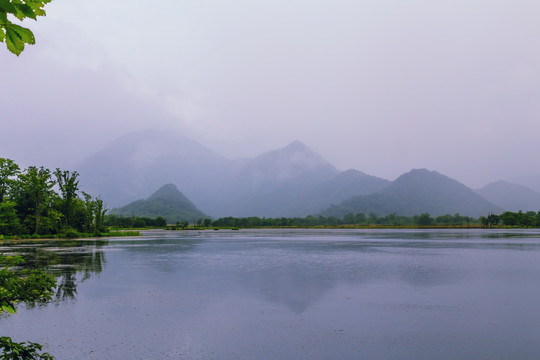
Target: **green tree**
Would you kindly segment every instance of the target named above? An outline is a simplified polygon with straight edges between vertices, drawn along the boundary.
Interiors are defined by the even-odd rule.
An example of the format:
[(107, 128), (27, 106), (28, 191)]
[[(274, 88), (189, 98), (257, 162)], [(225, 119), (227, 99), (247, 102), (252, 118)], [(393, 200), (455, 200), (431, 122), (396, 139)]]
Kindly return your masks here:
[(343, 223), (351, 225), (356, 223), (356, 216), (350, 212), (343, 217)]
[(95, 205), (93, 209), (94, 211), (94, 232), (100, 232), (103, 228), (103, 224), (104, 218), (108, 210), (109, 209), (106, 209), (102, 199), (97, 198), (93, 201)]
[(25, 215), (27, 223), (32, 223), (33, 233), (38, 235), (43, 219), (42, 218), (43, 214), (46, 214), (51, 201), (54, 194), (53, 187), (55, 183), (52, 178), (50, 170), (43, 167), (38, 168), (34, 166), (29, 166), (24, 172), (19, 175), (19, 180), (17, 184), (19, 212)]
[(4, 202), (4, 198), (9, 194), (9, 191), (13, 185), (15, 181), (13, 178), (18, 174), (20, 170), (19, 167), (13, 160), (5, 158), (0, 158), (0, 203)]
[(0, 235), (12, 235), (17, 234), (20, 230), (20, 224), (19, 219), (17, 215), (16, 208), (16, 203), (12, 201), (5, 201), (0, 203)]
[(420, 215), (418, 215), (413, 217), (415, 223), (420, 226), (427, 226), (432, 225), (434, 221), (432, 217), (431, 217), (429, 213), (424, 213)]
[(93, 231), (94, 219), (95, 208), (96, 204), (91, 195), (83, 191), (82, 194), (84, 198), (84, 201), (82, 201), (79, 208), (79, 212), (83, 214), (81, 214), (82, 221), (81, 228), (84, 232), (88, 232)]
[(490, 227), (498, 225), (500, 222), (500, 217), (497, 215), (493, 214), (489, 214), (487, 218), (487, 223), (488, 227)]
[(361, 212), (357, 213), (355, 217), (356, 217), (356, 221), (358, 224), (362, 224), (366, 223), (366, 219), (367, 221), (365, 214)]
[(24, 49), (26, 44), (35, 44), (34, 34), (29, 29), (12, 22), (12, 19), (15, 18), (22, 21), (28, 18), (36, 20), (38, 16), (46, 16), (44, 8), (45, 4), (50, 3), (52, 0), (0, 0), (0, 42), (5, 42), (8, 50), (18, 56)]
[(61, 171), (58, 167), (54, 173), (56, 177), (58, 186), (60, 190), (61, 196), (61, 200), (60, 209), (64, 217), (65, 223), (65, 227), (68, 228), (72, 226), (72, 221), (75, 205), (78, 198), (77, 192), (79, 189), (78, 185), (79, 181), (76, 179), (79, 177), (79, 173), (75, 171), (71, 172), (67, 171)]

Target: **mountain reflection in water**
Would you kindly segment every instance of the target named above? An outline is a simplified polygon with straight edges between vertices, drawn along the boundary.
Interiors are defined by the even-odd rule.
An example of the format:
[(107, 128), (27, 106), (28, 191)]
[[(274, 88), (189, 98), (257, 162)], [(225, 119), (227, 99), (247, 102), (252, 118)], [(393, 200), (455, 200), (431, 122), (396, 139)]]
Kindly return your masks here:
[(538, 340), (540, 291), (538, 286), (540, 238), (539, 230), (314, 230), (263, 229), (265, 230), (149, 232), (138, 238), (110, 239), (106, 242), (76, 241), (18, 244), (1, 248), (0, 252), (22, 253), (29, 266), (46, 269), (58, 277), (58, 305), (31, 309), (21, 308), (17, 315), (0, 319), (0, 333), (9, 333), (14, 338), (48, 344), (47, 350), (59, 359), (261, 359), (416, 359), (537, 359), (540, 349)]

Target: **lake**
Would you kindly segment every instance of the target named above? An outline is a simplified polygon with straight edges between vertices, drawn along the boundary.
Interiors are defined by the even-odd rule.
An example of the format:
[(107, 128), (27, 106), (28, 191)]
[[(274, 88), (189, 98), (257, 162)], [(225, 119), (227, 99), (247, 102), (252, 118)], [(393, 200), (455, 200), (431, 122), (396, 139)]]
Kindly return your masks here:
[(34, 307), (19, 306), (17, 315), (0, 315), (0, 335), (12, 336), (13, 340), (40, 342), (57, 359), (413, 359), (538, 359), (540, 355), (540, 231), (536, 230), (273, 230), (145, 232), (142, 237), (25, 243), (1, 246), (0, 252), (23, 254), (29, 266), (48, 269), (58, 276), (59, 289), (52, 303)]

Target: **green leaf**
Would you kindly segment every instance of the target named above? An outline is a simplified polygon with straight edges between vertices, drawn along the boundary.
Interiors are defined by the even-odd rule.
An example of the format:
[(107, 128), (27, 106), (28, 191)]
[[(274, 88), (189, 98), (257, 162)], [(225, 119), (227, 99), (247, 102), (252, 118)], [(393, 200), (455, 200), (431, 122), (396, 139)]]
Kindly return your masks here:
[(11, 314), (15, 314), (16, 313), (16, 309), (13, 306), (9, 305), (3, 305), (2, 307), (2, 311), (5, 311)]
[(19, 34), (10, 26), (6, 26), (6, 43), (8, 50), (18, 56), (20, 55), (20, 54), (24, 49), (25, 45)]
[(8, 0), (0, 0), (0, 11), (6, 13), (13, 13), (15, 10), (14, 5)]
[(20, 4), (22, 5), (17, 5), (17, 7), (24, 16), (32, 19), (36, 20), (37, 18), (36, 14), (32, 8), (32, 7), (26, 4)]
[(8, 20), (7, 15), (5, 12), (0, 11), (0, 24), (5, 25), (5, 24), (9, 24), (12, 23)]
[(33, 34), (31, 30), (28, 29), (18, 25), (13, 24), (13, 25), (9, 26), (18, 34), (22, 41), (28, 44), (35, 44), (35, 39)]
[(0, 42), (4, 42), (5, 37), (5, 33), (3, 28), (0, 27)]

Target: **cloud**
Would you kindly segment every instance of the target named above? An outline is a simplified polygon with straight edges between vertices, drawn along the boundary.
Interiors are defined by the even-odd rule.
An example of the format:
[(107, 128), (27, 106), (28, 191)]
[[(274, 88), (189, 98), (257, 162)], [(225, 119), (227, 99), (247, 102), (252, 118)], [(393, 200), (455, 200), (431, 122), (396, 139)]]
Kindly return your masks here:
[(37, 52), (30, 52), (18, 60), (8, 54), (0, 54), (4, 67), (10, 70), (3, 75), (3, 82), (6, 86), (0, 87), (0, 106), (2, 110), (0, 125), (4, 131), (0, 147), (1, 156), (11, 157), (27, 165), (65, 166), (79, 160), (90, 152), (95, 151), (126, 132), (148, 128), (182, 128), (182, 121), (167, 112), (159, 99), (138, 96), (112, 67), (98, 70), (71, 67), (53, 61)]
[[(46, 144), (41, 136), (51, 139), (43, 155), (69, 157), (65, 149), (81, 143), (81, 151), (69, 152), (73, 156), (120, 133), (151, 127), (176, 129), (230, 156), (249, 156), (281, 146), (297, 138), (303, 141), (340, 168), (355, 168), (392, 179), (414, 167), (429, 167), (473, 185), (516, 174), (536, 172), (529, 167), (538, 151), (540, 76), (540, 50), (535, 41), (540, 25), (536, 18), (540, 5), (537, 1), (521, 0), (516, 3), (498, 0), (487, 3), (482, 0), (431, 2), (416, 0), (350, 1), (276, 1), (250, 2), (241, 0), (182, 2), (164, 0), (148, 8), (146, 1), (107, 1), (56, 0), (49, 6), (47, 18), (39, 20), (35, 29), (38, 45), (16, 61), (1, 54), (2, 69), (11, 69), (5, 80), (11, 91), (1, 90), (1, 104), (13, 121), (10, 125), (18, 140), (30, 131), (36, 144)], [(87, 144), (65, 139), (80, 133), (93, 134)], [(26, 154), (24, 145), (2, 145), (13, 154)], [(26, 124), (24, 132), (17, 124)]]

